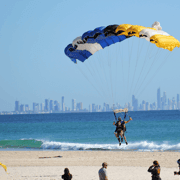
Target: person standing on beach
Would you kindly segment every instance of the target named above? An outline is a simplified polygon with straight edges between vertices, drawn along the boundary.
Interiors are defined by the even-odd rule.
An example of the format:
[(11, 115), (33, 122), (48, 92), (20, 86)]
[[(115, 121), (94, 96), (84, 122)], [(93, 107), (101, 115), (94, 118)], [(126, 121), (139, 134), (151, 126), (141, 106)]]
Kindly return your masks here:
[(108, 180), (107, 173), (107, 171), (106, 170), (108, 165), (105, 161), (103, 164), (102, 162), (102, 167), (99, 171), (98, 173), (99, 175), (99, 180)]
[(179, 172), (176, 172), (175, 170), (174, 175), (180, 175), (180, 160), (179, 158), (177, 162), (179, 166)]
[(158, 161), (155, 160), (153, 163), (153, 165), (149, 167), (148, 172), (151, 172), (152, 176), (152, 180), (161, 180), (160, 175), (160, 166), (158, 162)]
[(68, 168), (65, 168), (64, 171), (64, 175), (62, 175), (62, 179), (67, 180), (71, 180), (72, 178), (72, 173), (71, 175)]

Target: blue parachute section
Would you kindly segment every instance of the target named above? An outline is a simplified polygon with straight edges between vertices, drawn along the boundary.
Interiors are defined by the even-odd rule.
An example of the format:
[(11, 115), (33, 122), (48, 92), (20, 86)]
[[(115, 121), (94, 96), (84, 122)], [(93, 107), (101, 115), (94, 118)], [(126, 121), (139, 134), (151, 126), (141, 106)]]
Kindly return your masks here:
[[(73, 62), (77, 63), (76, 59), (81, 60), (79, 61), (83, 62), (87, 59), (97, 51), (108, 46), (109, 46), (118, 42), (120, 42), (126, 39), (126, 36), (124, 35), (119, 35), (121, 36), (115, 35), (115, 30), (109, 31), (110, 32), (107, 36), (107, 27), (109, 27), (110, 26), (104, 27), (102, 27), (104, 26), (96, 28), (96, 29), (85, 32), (81, 37), (82, 40), (81, 47), (83, 46), (83, 48), (81, 51), (78, 47), (78, 42), (74, 44), (77, 44), (75, 45), (69, 44), (65, 49), (65, 53)], [(102, 48), (97, 49), (95, 47), (96, 51), (92, 52), (89, 52), (89, 47), (96, 43), (97, 45), (97, 42)], [(106, 29), (106, 33), (105, 31)]]
[(66, 55), (75, 63), (77, 63), (76, 59), (81, 60), (79, 61), (83, 62), (92, 55), (89, 51), (85, 50), (77, 50), (71, 45), (73, 44), (69, 44), (65, 49), (65, 51), (64, 49)]

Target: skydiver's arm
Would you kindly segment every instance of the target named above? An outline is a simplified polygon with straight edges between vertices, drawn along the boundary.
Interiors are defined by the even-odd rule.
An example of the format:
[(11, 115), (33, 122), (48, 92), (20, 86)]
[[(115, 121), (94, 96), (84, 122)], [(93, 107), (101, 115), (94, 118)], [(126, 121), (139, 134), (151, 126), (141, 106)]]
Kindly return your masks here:
[(116, 113), (114, 111), (114, 115), (117, 122), (117, 120)]
[(131, 116), (128, 121), (124, 121), (125, 123), (125, 124), (130, 122), (132, 120)]
[(153, 172), (154, 168), (153, 169), (154, 166), (153, 165), (149, 167), (148, 172)]

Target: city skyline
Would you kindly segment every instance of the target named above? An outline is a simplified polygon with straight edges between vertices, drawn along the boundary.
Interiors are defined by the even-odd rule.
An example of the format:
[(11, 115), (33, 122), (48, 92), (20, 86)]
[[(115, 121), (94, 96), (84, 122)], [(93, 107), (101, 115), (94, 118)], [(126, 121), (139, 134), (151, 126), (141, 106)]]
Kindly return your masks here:
[[(123, 105), (119, 103), (116, 103), (111, 105), (105, 102), (100, 105), (99, 104), (91, 103), (86, 107), (83, 106), (83, 102), (76, 102), (76, 99), (72, 99), (71, 102), (71, 107), (66, 106), (65, 99), (64, 95), (61, 98), (61, 102), (60, 102), (56, 100), (49, 99), (45, 99), (44, 102), (40, 103), (33, 102), (32, 105), (32, 110), (29, 105), (30, 104), (20, 104), (20, 101), (15, 101), (15, 104), (14, 111), (10, 111), (14, 114), (19, 114), (44, 113), (62, 113), (67, 112), (65, 113), (72, 112), (105, 112), (115, 110), (113, 109), (128, 108), (130, 112), (131, 111), (136, 111), (157, 110), (176, 110), (180, 109), (180, 103), (179, 94), (176, 95), (176, 97), (168, 98), (165, 91), (163, 93), (161, 97), (161, 91), (159, 87), (157, 90), (157, 101), (151, 103), (144, 100), (140, 103), (137, 98), (133, 94), (132, 97), (132, 101), (128, 102)], [(4, 114), (8, 113), (5, 110)], [(3, 112), (0, 113), (3, 114)]]

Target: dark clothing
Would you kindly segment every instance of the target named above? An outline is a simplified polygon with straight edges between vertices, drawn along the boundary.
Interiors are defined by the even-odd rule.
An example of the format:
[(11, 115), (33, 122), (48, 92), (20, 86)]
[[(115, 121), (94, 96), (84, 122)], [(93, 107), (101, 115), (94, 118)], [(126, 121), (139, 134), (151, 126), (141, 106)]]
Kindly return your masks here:
[(71, 180), (72, 179), (72, 175), (70, 174), (64, 174), (63, 176), (62, 174), (62, 179), (67, 180)]
[(149, 167), (148, 172), (151, 172), (152, 176), (152, 180), (161, 180), (160, 175), (160, 166), (159, 165), (157, 166), (153, 166), (153, 165)]
[(116, 129), (115, 132), (119, 132), (124, 129), (123, 128), (123, 127), (120, 121), (118, 121), (117, 123), (116, 121), (115, 127), (116, 125)]

